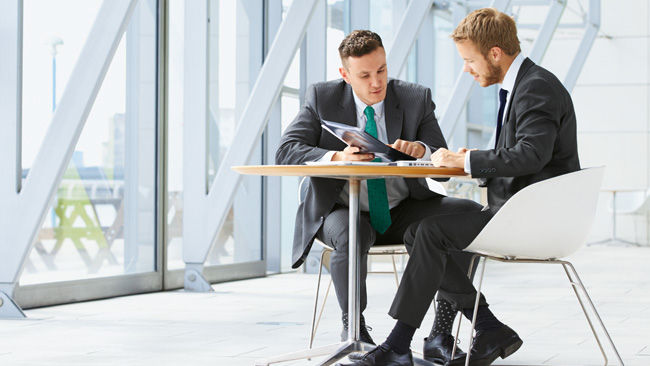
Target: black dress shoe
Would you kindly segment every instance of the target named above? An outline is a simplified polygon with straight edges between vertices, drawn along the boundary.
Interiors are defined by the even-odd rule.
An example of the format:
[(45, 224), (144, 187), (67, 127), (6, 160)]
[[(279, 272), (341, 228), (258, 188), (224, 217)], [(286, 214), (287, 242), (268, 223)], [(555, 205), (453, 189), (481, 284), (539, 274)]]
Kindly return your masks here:
[(390, 346), (386, 344), (382, 344), (365, 354), (362, 358), (351, 363), (344, 364), (338, 363), (337, 366), (413, 366), (413, 358), (410, 350), (405, 354), (400, 354), (390, 349)]
[[(428, 337), (424, 339), (423, 356), (425, 360), (445, 365), (450, 361), (454, 345), (454, 337), (448, 334), (436, 334), (436, 335)], [(454, 361), (464, 364), (466, 355), (467, 354), (457, 347), (454, 357)]]
[[(503, 324), (500, 328), (478, 331), (475, 336), (470, 354), (469, 366), (490, 366), (498, 357), (505, 358), (517, 351), (522, 346), (523, 342), (514, 330)], [(448, 364), (451, 366), (459, 366), (464, 365), (464, 361), (460, 363), (454, 360)]]
[[(366, 343), (372, 344), (374, 345), (375, 343), (371, 337), (369, 333), (370, 327), (366, 326), (365, 319), (362, 314), (360, 317), (360, 323), (359, 336), (360, 340)], [(342, 316), (343, 328), (341, 334), (341, 342), (348, 340), (348, 314), (344, 312)]]

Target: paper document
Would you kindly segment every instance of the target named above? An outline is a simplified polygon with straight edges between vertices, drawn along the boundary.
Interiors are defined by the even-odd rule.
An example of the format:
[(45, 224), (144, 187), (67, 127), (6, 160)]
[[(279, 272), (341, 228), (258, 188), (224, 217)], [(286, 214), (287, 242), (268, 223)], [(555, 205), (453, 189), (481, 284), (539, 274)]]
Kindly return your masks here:
[(388, 162), (376, 162), (354, 161), (317, 161), (313, 162), (305, 162), (306, 165), (319, 166), (345, 166), (349, 165), (358, 166), (380, 166), (395, 165)]
[(349, 146), (359, 147), (361, 153), (372, 153), (377, 157), (381, 159), (385, 162), (391, 162), (401, 160), (416, 160), (415, 158), (390, 147), (358, 127), (330, 121), (322, 120), (321, 125), (323, 129), (331, 133)]

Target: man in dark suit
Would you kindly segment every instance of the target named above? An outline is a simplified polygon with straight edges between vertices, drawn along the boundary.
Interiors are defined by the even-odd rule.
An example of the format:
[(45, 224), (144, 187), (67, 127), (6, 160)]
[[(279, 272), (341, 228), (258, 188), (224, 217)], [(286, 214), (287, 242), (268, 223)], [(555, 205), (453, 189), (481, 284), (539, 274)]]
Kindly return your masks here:
[[(485, 150), (469, 150), (464, 148), (455, 153), (442, 148), (433, 153), (431, 159), (437, 166), (462, 167), (474, 177), (482, 179), (488, 190), (488, 207), (481, 211), (428, 218), (408, 229), (404, 241), (414, 247), (389, 313), (397, 322), (386, 342), (367, 354), (353, 365), (413, 365), (409, 347), (415, 329), (419, 327), (436, 292), (440, 289), (439, 296), (452, 303), (471, 320), (474, 304), (465, 298), (454, 297), (453, 292), (466, 292), (472, 285), (448, 255), (466, 248), (505, 202), (522, 188), (539, 181), (580, 169), (576, 138), (576, 118), (570, 95), (554, 75), (521, 55), (515, 22), (511, 17), (494, 9), (486, 8), (472, 12), (462, 21), (451, 35), (464, 62), (464, 71), (470, 73), (482, 87), (501, 83), (500, 104), (497, 120), (495, 149)], [(477, 332), (470, 355), (470, 365), (489, 365), (498, 357), (507, 357), (521, 347), (522, 341), (514, 331), (497, 320), (488, 308), (485, 300), (481, 299), (476, 327)], [(464, 360), (452, 360), (449, 365), (464, 364)]]
[[(324, 119), (361, 127), (385, 143), (416, 158), (428, 160), (432, 152), (447, 146), (434, 114), (435, 107), (429, 89), (412, 83), (387, 79), (386, 55), (380, 37), (375, 33), (368, 31), (354, 31), (342, 41), (339, 50), (343, 66), (339, 70), (343, 80), (316, 83), (308, 88), (303, 106), (291, 125), (284, 132), (276, 157), (277, 164), (299, 164), (316, 161), (372, 161), (373, 154), (358, 153), (358, 147), (347, 146), (331, 134), (322, 130), (320, 121)], [(361, 291), (360, 298), (361, 312), (366, 308), (366, 294), (367, 252), (372, 245), (401, 243), (406, 228), (425, 217), (462, 212), (480, 211), (481, 206), (472, 201), (446, 197), (429, 190), (424, 179), (389, 178), (372, 180), (361, 184), (360, 203), (361, 215), (359, 229)], [(342, 339), (347, 339), (348, 280), (348, 183), (342, 180), (319, 178), (311, 178), (304, 199), (297, 211), (293, 249), (293, 268), (299, 267), (309, 252), (315, 237), (335, 248), (331, 258), (331, 273), (340, 307), (343, 313), (343, 326)], [(451, 259), (464, 269), (469, 267), (469, 254), (459, 253)], [(374, 344), (361, 317), (361, 340)]]

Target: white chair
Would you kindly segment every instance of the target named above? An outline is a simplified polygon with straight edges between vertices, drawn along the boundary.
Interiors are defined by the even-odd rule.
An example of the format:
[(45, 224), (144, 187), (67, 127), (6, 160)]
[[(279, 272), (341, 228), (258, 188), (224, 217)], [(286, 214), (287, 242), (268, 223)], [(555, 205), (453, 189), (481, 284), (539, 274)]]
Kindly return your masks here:
[[(595, 214), (599, 190), (602, 180), (604, 167), (586, 169), (545, 180), (531, 185), (523, 189), (511, 197), (465, 250), (476, 254), (472, 262), (477, 258), (483, 258), (481, 267), (468, 348), (471, 350), (481, 287), (487, 259), (510, 263), (526, 263), (559, 264), (563, 267), (607, 365), (607, 357), (584, 303), (586, 301), (607, 338), (621, 365), (623, 362), (588, 293), (571, 262), (561, 259), (577, 251), (584, 243), (593, 221)], [(465, 366), (469, 365), (470, 357), (467, 356)], [(460, 329), (459, 321), (456, 340)], [(578, 290), (584, 294), (582, 298)]]
[[(322, 249), (319, 265), (318, 279), (314, 304), (314, 309), (312, 318), (312, 322), (309, 339), (309, 349), (313, 348), (313, 341), (325, 307), (332, 284), (332, 279), (330, 278), (320, 310), (318, 311), (318, 302), (323, 266), (327, 266), (329, 271), (329, 259), (331, 254), (335, 249), (316, 238), (313, 243), (319, 245)], [(406, 248), (404, 244), (396, 244), (392, 245), (381, 245), (371, 247), (368, 254), (370, 256), (382, 256), (391, 255), (393, 272), (371, 271), (367, 273), (393, 273), (397, 288), (399, 285), (399, 280), (395, 257), (408, 255)], [(307, 178), (303, 178), (299, 184), (298, 195), (299, 202), (302, 202), (304, 192), (303, 188)], [(315, 316), (318, 313), (318, 317)]]
[[(650, 213), (650, 188), (644, 191), (642, 190), (627, 192), (622, 192), (623, 194), (618, 197), (616, 201), (613, 200), (611, 209), (613, 216), (613, 236), (612, 241), (617, 241), (636, 246), (641, 246), (641, 241), (638, 236), (638, 227), (636, 217), (639, 216), (645, 218), (648, 213)], [(634, 223), (634, 241), (629, 241), (616, 237), (616, 215), (632, 216)], [(650, 242), (650, 238), (647, 238), (648, 242)]]

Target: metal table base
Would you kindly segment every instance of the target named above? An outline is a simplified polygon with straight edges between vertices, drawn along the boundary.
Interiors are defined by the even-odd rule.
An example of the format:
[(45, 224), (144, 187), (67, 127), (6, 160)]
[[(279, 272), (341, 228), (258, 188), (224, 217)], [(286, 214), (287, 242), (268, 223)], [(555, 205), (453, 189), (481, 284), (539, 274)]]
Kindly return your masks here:
[(356, 352), (366, 352), (374, 348), (375, 346), (359, 340), (360, 322), (360, 311), (359, 260), (360, 258), (358, 246), (359, 202), (360, 183), (362, 179), (355, 177), (349, 177), (349, 238), (348, 305), (348, 317), (349, 321), (348, 332), (348, 341), (321, 347), (309, 349), (272, 357), (262, 360), (256, 361), (255, 366), (266, 366), (276, 363), (310, 358), (330, 354), (327, 358), (319, 364), (323, 366), (330, 365), (351, 353)]

